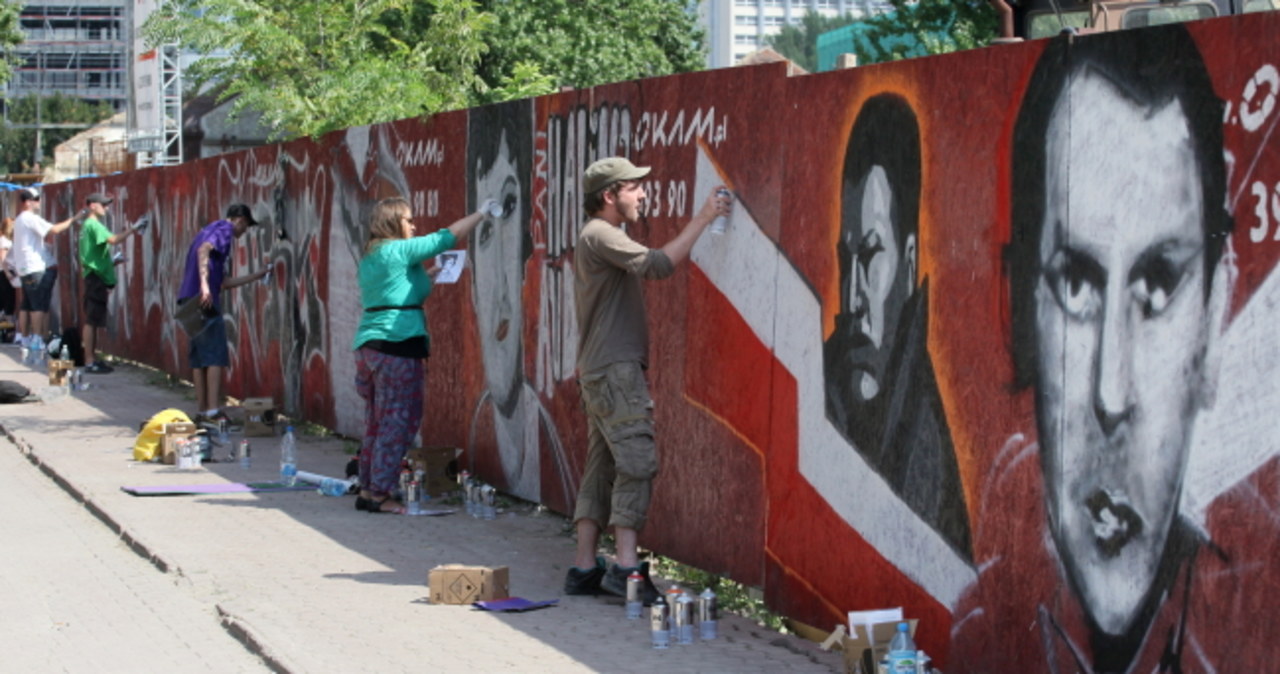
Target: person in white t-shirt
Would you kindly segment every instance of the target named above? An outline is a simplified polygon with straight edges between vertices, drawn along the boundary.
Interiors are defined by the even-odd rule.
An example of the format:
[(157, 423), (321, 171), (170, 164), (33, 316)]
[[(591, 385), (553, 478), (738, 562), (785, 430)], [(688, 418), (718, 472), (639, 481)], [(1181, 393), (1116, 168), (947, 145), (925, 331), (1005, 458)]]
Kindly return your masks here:
[(47, 331), (48, 313), (57, 276), (57, 262), (46, 244), (51, 236), (67, 230), (77, 220), (85, 215), (86, 211), (53, 225), (39, 215), (41, 200), (40, 192), (34, 188), (26, 188), (19, 191), (20, 212), (16, 219), (13, 252), (16, 257), (14, 264), (22, 280), (23, 290), (22, 309), (30, 313), (30, 334), (44, 337)]
[(0, 312), (13, 314), (15, 323), (14, 343), (22, 341), (24, 332), (29, 329), (27, 311), (20, 311), (21, 297), (21, 282), (16, 269), (13, 264), (14, 257), (11, 253), (14, 233), (14, 219), (6, 217), (0, 226), (0, 269), (8, 281), (8, 285), (0, 280), (0, 290), (8, 290), (3, 295), (4, 299), (0, 303)]

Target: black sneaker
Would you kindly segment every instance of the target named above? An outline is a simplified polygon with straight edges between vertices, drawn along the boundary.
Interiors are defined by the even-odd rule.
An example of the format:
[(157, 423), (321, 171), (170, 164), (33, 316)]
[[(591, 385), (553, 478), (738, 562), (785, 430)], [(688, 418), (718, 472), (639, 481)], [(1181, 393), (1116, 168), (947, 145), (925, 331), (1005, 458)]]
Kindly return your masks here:
[(603, 558), (597, 557), (596, 564), (593, 568), (584, 570), (574, 566), (569, 568), (565, 578), (564, 593), (570, 595), (594, 595), (599, 593), (601, 580), (605, 575), (605, 563)]
[(615, 564), (610, 566), (600, 583), (601, 589), (612, 594), (626, 598), (627, 579), (633, 571), (638, 571), (643, 578), (642, 583), (641, 597), (644, 606), (651, 606), (658, 596), (659, 592), (651, 580), (649, 572), (649, 564), (646, 560), (637, 567), (622, 568)]
[(113, 372), (114, 368), (101, 361), (95, 361), (85, 368), (85, 372), (92, 374), (107, 374)]

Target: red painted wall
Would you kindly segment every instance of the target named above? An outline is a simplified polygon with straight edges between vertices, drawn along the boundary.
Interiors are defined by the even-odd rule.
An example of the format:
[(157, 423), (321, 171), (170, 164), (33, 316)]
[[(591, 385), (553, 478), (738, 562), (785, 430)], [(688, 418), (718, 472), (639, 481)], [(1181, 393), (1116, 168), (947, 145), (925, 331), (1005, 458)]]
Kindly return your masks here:
[[(738, 198), (728, 234), (705, 234), (674, 278), (646, 284), (660, 468), (645, 547), (764, 589), (771, 607), (809, 623), (829, 628), (849, 610), (900, 605), (920, 620), (919, 643), (951, 671), (1004, 671), (1052, 660), (1065, 670), (1142, 668), (1163, 656), (1194, 672), (1238, 664), (1262, 672), (1276, 567), (1277, 441), (1269, 415), (1277, 403), (1276, 260), (1280, 251), (1280, 158), (1276, 140), (1280, 15), (1260, 14), (1196, 24), (1189, 30), (1222, 108), (1227, 207), (1235, 222), (1222, 266), (1235, 280), (1221, 319), (1194, 324), (1210, 346), (1166, 383), (1160, 361), (1127, 369), (1133, 413), (1101, 441), (1085, 409), (1043, 375), (1031, 386), (1015, 385), (1014, 348), (1067, 345), (1063, 379), (1101, 371), (1076, 323), (1028, 323), (1016, 331), (1007, 251), (1014, 229), (1015, 130), (1044, 41), (788, 79), (781, 65), (734, 69), (623, 83), (484, 109), (361, 128), (191, 163), (47, 186), (46, 217), (62, 218), (91, 191), (112, 191), (115, 227), (150, 213), (154, 226), (128, 243), (104, 348), (177, 374), (187, 373), (187, 340), (171, 317), (187, 247), (196, 231), (237, 200), (249, 203), (266, 223), (237, 244), (235, 275), (272, 265), (272, 282), (231, 291), (232, 396), (272, 395), (288, 412), (359, 437), (364, 405), (354, 392), (351, 343), (360, 309), (355, 276), (372, 201), (398, 193), (411, 200), (419, 233), (446, 226), (490, 195), (511, 199), (510, 215), (465, 245), (471, 258), (459, 284), (437, 286), (426, 307), (432, 339), (424, 442), (462, 446), (481, 476), (514, 493), (569, 513), (585, 458), (585, 429), (574, 380), (573, 244), (582, 222), (580, 172), (595, 158), (622, 154), (651, 167), (647, 216), (627, 232), (655, 248), (675, 235), (718, 182), (730, 184)], [(1061, 193), (1070, 205), (1057, 246), (1077, 265), (1037, 276), (1046, 287), (1118, 289), (1100, 301), (1129, 301), (1141, 290), (1147, 313), (1129, 314), (1132, 363), (1149, 363), (1142, 353), (1176, 353), (1188, 331), (1164, 329), (1151, 292), (1202, 302), (1190, 268), (1166, 245), (1127, 268), (1122, 234), (1159, 236), (1167, 220), (1145, 218), (1169, 203), (1134, 195), (1182, 176), (1199, 181), (1210, 169), (1184, 161), (1154, 165), (1132, 178), (1144, 155), (1129, 140), (1174, 141), (1143, 123)], [(860, 361), (842, 350), (841, 334), (860, 339), (852, 298), (875, 284), (841, 272), (875, 260), (874, 240), (850, 233), (852, 205), (871, 188), (844, 173), (851, 154), (897, 157), (910, 136), (890, 130), (849, 146), (861, 113), (888, 98), (906, 105), (918, 131), (918, 226), (909, 256), (898, 244), (897, 262), (886, 307), (905, 306), (881, 346), (887, 362), (868, 407), (840, 402), (869, 395)], [(1072, 217), (1093, 203), (1087, 176), (1110, 172), (1125, 182), (1104, 244), (1081, 250), (1089, 231)], [(1153, 455), (1141, 452), (1146, 422), (1186, 398), (1200, 403), (1179, 413), (1188, 431)], [(1107, 495), (1105, 506), (1064, 491), (1062, 543), (1050, 533), (1054, 467)], [(1130, 42), (1157, 63), (1178, 35), (1155, 29), (1077, 39)], [(1072, 99), (1100, 110), (1071, 128), (1083, 136), (1116, 128), (1103, 96), (1073, 89)], [(79, 317), (79, 284), (62, 282), (59, 292), (64, 323)], [(1146, 597), (1137, 608), (1111, 605), (1135, 589)], [(66, 237), (57, 246), (66, 270), (77, 269)], [(1072, 528), (1070, 517), (1091, 506), (1092, 523)], [(1044, 446), (1039, 427), (1070, 429)], [(1071, 545), (1092, 526), (1096, 549)], [(1058, 310), (1041, 294), (1040, 317)], [(1142, 549), (1165, 555), (1147, 564)]]

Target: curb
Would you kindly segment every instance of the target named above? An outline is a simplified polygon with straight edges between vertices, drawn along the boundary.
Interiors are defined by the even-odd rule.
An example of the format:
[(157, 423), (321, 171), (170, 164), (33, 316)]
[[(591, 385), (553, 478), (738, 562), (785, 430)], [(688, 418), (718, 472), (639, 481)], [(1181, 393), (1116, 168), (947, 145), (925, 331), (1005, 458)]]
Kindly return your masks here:
[[(125, 543), (127, 547), (162, 573), (185, 577), (182, 570), (128, 530), (105, 510), (85, 495), (83, 491), (63, 476), (52, 466), (42, 460), (32, 445), (16, 435), (0, 423), (0, 431), (28, 461), (97, 519)], [(281, 674), (289, 674), (293, 671), (259, 636), (249, 625), (216, 602), (213, 607), (216, 611), (222, 628), (249, 652), (260, 658), (268, 668)]]

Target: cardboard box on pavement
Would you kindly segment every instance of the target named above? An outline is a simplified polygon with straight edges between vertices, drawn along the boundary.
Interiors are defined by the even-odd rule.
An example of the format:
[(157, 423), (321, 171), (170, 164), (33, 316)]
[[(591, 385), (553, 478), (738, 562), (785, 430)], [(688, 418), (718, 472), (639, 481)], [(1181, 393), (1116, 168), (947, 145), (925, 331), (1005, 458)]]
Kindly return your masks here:
[(274, 402), (272, 398), (264, 397), (246, 398), (241, 405), (245, 413), (244, 426), (244, 435), (252, 437), (269, 437), (274, 435), (275, 413)]
[(164, 424), (164, 434), (161, 440), (161, 450), (164, 463), (172, 465), (176, 463), (176, 441), (180, 439), (189, 438), (198, 431), (196, 424), (184, 422), (173, 422)]
[[(873, 624), (871, 635), (867, 635), (865, 627), (861, 625), (856, 626), (856, 635), (846, 636), (841, 641), (846, 674), (877, 674), (877, 664), (886, 656), (890, 642), (897, 630), (898, 621)], [(914, 639), (917, 623), (916, 619), (905, 620), (910, 624), (910, 632)]]
[(438, 566), (430, 570), (428, 576), (429, 596), (431, 604), (456, 604), (467, 605), (479, 601), (509, 598), (509, 571), (507, 566), (491, 567), (450, 564)]
[(75, 365), (73, 360), (50, 359), (48, 362), (48, 370), (49, 384), (53, 386), (63, 386), (67, 384), (67, 378), (72, 370), (74, 370)]
[(423, 469), (425, 474), (425, 487), (429, 496), (434, 497), (458, 490), (456, 457), (463, 451), (459, 448), (447, 446), (411, 448), (406, 455), (413, 469)]

